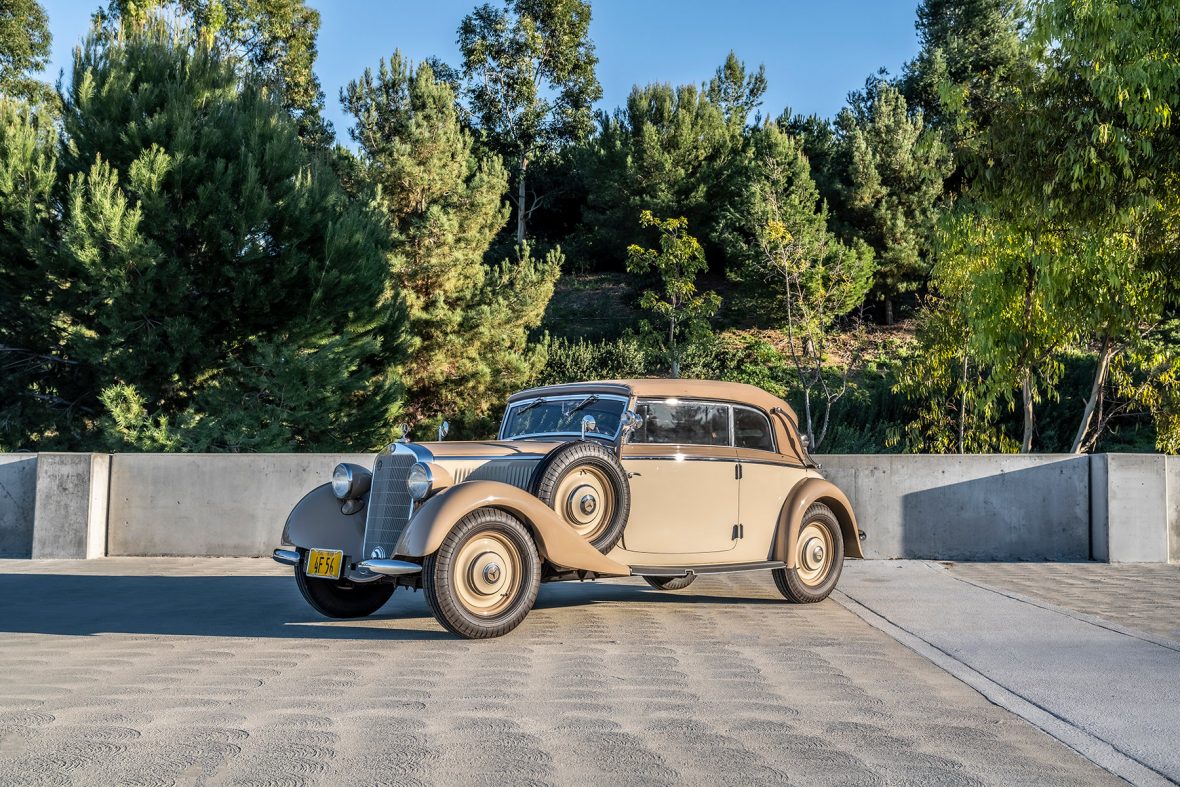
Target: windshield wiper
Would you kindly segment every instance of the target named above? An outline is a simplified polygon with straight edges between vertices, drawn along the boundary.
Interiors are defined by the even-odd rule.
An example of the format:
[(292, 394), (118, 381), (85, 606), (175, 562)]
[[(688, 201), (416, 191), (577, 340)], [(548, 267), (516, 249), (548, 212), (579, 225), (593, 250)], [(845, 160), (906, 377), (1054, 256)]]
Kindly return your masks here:
[(599, 399), (599, 396), (595, 394), (591, 394), (582, 400), (568, 412), (571, 414), (591, 404)]
[(540, 397), (521, 407), (516, 411), (515, 415), (519, 416), (521, 414), (533, 408), (542, 404), (547, 400), (543, 397)]

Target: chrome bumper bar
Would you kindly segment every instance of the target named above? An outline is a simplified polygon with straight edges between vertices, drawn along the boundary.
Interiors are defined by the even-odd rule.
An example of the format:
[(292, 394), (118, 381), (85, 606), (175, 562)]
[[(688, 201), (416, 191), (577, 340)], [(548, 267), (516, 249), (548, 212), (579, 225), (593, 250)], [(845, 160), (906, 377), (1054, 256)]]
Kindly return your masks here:
[(371, 559), (358, 563), (357, 568), (366, 569), (374, 573), (389, 576), (409, 575), (421, 572), (422, 566), (413, 562), (387, 559)]
[(301, 560), (300, 554), (296, 550), (280, 549), (275, 549), (271, 557), (278, 563), (291, 566), (296, 566), (300, 564)]

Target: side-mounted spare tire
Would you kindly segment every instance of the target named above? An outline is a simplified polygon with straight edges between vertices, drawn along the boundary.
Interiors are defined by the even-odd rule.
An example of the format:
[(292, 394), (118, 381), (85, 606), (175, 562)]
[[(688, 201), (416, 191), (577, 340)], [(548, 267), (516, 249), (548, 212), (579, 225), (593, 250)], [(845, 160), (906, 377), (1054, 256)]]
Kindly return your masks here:
[(601, 444), (589, 441), (566, 443), (553, 450), (538, 468), (534, 477), (533, 493), (550, 507), (580, 535), (603, 554), (618, 544), (626, 525), (630, 508), (630, 492), (627, 476), (615, 454)]

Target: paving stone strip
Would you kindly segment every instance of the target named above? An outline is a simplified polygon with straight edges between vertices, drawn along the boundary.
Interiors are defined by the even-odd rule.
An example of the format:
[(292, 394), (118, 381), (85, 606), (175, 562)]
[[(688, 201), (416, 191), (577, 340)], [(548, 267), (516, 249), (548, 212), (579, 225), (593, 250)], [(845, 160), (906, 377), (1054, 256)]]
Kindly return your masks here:
[(837, 597), (864, 619), (913, 648), (1004, 707), (1016, 713), (1119, 776), (1138, 784), (1166, 783), (1180, 779), (1180, 705), (1180, 643), (1069, 609), (972, 581), (940, 565), (918, 561), (873, 561), (851, 564)]
[(1118, 783), (1113, 776), (832, 601), (806, 607), (783, 604), (766, 574), (702, 578), (685, 591), (663, 593), (634, 580), (544, 586), (535, 612), (511, 636), (484, 642), (459, 641), (442, 631), (426, 611), (421, 595), (400, 591), (376, 617), (358, 621), (327, 621), (311, 612), (298, 595), (288, 570), (267, 561), (243, 559), (109, 559), (88, 561), (0, 561), (0, 784), (585, 784), (1015, 784), (1058, 785)]

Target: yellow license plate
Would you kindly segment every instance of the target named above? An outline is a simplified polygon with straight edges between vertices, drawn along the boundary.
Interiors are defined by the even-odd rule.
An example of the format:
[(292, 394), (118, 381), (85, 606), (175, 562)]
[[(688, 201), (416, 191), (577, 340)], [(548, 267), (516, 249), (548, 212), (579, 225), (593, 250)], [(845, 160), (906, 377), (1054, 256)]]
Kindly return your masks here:
[(339, 550), (310, 549), (308, 555), (305, 570), (307, 576), (338, 579), (341, 574), (343, 552)]

